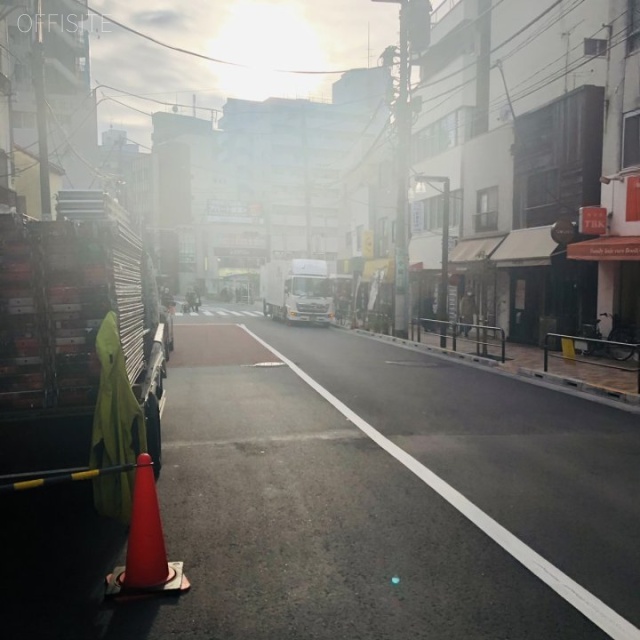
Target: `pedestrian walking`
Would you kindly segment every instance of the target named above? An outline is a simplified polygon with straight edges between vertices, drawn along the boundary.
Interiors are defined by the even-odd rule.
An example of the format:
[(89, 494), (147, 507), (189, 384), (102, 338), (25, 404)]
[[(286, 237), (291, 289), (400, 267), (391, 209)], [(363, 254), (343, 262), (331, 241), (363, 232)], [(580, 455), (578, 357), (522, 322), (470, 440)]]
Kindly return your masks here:
[(474, 322), (474, 318), (477, 313), (477, 307), (474, 294), (470, 289), (463, 297), (460, 302), (459, 309), (459, 316), (460, 330), (466, 338), (471, 330), (471, 326)]

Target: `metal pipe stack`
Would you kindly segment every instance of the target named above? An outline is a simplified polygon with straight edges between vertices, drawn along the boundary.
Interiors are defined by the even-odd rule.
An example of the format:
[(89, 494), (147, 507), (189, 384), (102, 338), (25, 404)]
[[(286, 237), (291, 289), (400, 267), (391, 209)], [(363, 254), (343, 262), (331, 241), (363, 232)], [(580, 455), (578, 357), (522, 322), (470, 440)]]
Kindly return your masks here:
[(95, 350), (96, 335), (108, 311), (116, 312), (128, 379), (133, 386), (142, 375), (146, 366), (144, 351), (145, 319), (142, 279), (142, 242), (124, 222), (106, 219), (39, 221), (9, 214), (0, 216), (0, 409), (17, 410), (58, 407), (87, 407), (95, 404), (100, 378), (100, 365)]

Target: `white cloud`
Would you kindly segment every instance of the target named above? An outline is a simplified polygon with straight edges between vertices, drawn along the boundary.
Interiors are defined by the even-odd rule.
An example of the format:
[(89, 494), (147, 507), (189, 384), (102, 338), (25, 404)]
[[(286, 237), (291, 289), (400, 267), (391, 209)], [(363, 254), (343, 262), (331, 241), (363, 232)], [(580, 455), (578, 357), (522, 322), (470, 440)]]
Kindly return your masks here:
[[(340, 75), (296, 76), (294, 85), (285, 82), (290, 76), (267, 72), (272, 67), (319, 70), (362, 67), (375, 64), (380, 53), (387, 45), (397, 43), (398, 21), (398, 5), (361, 0), (325, 0), (318, 2), (298, 0), (194, 0), (188, 4), (161, 0), (93, 0), (89, 3), (107, 16), (165, 43), (228, 61), (261, 66), (258, 71), (211, 63), (153, 44), (108, 22), (92, 20), (91, 53), (93, 82), (111, 85), (130, 92), (169, 102), (192, 105), (192, 94), (196, 95), (197, 105), (220, 109), (228, 96), (248, 97), (252, 88), (256, 99), (274, 95), (330, 95), (330, 86)], [(151, 122), (141, 114), (106, 99), (99, 107), (100, 128), (105, 130), (110, 124), (134, 128), (142, 143), (149, 144)], [(122, 95), (120, 101), (145, 112), (164, 110), (162, 105)], [(105, 89), (97, 97), (116, 93)], [(179, 107), (182, 113), (191, 113), (190, 107)], [(207, 112), (197, 112), (199, 117), (208, 117)]]

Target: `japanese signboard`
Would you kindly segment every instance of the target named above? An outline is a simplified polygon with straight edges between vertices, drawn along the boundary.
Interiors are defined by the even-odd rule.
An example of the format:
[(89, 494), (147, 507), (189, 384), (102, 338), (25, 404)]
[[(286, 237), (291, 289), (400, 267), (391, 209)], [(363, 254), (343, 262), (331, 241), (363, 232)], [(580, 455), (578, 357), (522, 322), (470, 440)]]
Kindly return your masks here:
[(591, 206), (589, 207), (581, 207), (579, 210), (579, 231), (584, 234), (591, 235), (603, 235), (607, 233), (607, 209), (603, 207), (597, 207)]

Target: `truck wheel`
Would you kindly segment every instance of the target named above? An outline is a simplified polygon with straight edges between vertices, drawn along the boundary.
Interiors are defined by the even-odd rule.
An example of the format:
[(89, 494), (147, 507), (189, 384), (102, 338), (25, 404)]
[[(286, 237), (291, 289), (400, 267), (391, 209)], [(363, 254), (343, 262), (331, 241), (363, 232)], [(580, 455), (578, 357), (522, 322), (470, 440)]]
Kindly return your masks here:
[(158, 399), (153, 394), (149, 394), (145, 406), (145, 412), (147, 436), (147, 450), (153, 461), (153, 469), (156, 480), (159, 478), (162, 464), (161, 438), (161, 423)]

